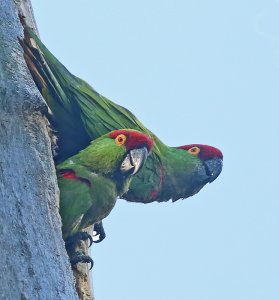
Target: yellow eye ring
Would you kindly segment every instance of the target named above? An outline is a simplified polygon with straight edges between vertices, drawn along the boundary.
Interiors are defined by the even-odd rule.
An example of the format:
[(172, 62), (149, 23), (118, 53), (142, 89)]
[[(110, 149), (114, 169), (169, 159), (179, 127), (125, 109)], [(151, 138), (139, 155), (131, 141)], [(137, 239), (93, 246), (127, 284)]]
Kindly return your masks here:
[(188, 150), (188, 154), (189, 152), (192, 156), (193, 155), (197, 156), (200, 152), (200, 148), (199, 148), (195, 146), (193, 147), (192, 147)]
[(120, 146), (124, 144), (125, 144), (127, 138), (126, 137), (124, 134), (122, 134), (118, 135), (115, 139), (115, 143)]

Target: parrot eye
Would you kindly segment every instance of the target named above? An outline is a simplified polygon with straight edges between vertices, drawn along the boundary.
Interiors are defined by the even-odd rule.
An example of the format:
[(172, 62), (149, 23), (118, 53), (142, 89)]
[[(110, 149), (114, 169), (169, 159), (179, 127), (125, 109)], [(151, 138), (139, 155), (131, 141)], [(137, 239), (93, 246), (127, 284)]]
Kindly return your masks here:
[(115, 139), (116, 144), (119, 145), (123, 145), (126, 141), (127, 138), (126, 137), (124, 134), (119, 134), (121, 135), (118, 135)]
[(187, 151), (191, 154), (197, 156), (200, 152), (200, 148), (199, 148), (195, 146), (191, 148)]

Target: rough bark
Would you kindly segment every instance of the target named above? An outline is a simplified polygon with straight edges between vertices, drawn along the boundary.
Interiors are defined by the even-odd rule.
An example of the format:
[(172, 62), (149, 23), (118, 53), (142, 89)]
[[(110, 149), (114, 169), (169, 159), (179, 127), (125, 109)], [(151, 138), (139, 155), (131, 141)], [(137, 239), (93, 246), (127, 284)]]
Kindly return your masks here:
[[(0, 151), (1, 155), (0, 162), (0, 237), (0, 299), (78, 299), (70, 266), (61, 233), (61, 221), (58, 213), (59, 197), (46, 120), (43, 116), (46, 106), (39, 94), (23, 60), (22, 50), (18, 42), (18, 37), (22, 37), (22, 29), (18, 16), (17, 4), (21, 4), (26, 8), (31, 7), (28, 1), (0, 0)], [(30, 13), (27, 8), (26, 14)]]
[[(73, 272), (75, 279), (75, 285), (78, 295), (81, 300), (90, 300), (94, 299), (93, 293), (92, 280), (91, 276), (92, 274), (88, 268), (87, 264), (78, 264), (73, 267)], [(35, 20), (34, 19), (31, 4), (29, 1), (16, 0), (20, 11), (21, 21), (22, 25), (31, 27), (39, 36)], [(88, 248), (86, 242), (81, 242), (75, 247), (76, 251), (81, 251), (88, 254)], [(36, 48), (36, 43), (32, 39), (27, 41), (32, 45), (32, 47)], [(92, 226), (86, 230), (90, 233), (92, 233), (94, 227)], [(55, 136), (51, 135), (54, 141), (55, 141)], [(42, 61), (45, 58), (41, 57)], [(38, 52), (39, 54), (39, 49)], [(55, 149), (56, 151), (56, 146)]]
[[(94, 300), (92, 282), (92, 271), (89, 270), (89, 265), (87, 264), (78, 264), (73, 267), (73, 273), (75, 278), (76, 284), (76, 288), (78, 295), (81, 300)], [(87, 242), (85, 242), (81, 241), (76, 247), (76, 251), (82, 251), (86, 254), (90, 255), (90, 251), (87, 246)], [(93, 225), (86, 230), (89, 234), (93, 234)]]

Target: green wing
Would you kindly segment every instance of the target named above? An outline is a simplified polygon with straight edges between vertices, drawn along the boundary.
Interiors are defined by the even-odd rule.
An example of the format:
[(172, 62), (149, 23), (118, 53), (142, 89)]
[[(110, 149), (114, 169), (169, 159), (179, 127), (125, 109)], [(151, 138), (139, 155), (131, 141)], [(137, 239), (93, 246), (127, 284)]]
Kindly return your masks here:
[(88, 146), (90, 141), (110, 131), (123, 128), (128, 128), (138, 130), (150, 135), (154, 140), (154, 148), (141, 171), (133, 178), (128, 193), (122, 197), (129, 201), (144, 202), (175, 200), (181, 198), (189, 197), (206, 184), (202, 177), (197, 176), (198, 171), (204, 168), (202, 161), (183, 150), (169, 147), (164, 144), (139, 121), (130, 111), (102, 96), (89, 85), (69, 72), (48, 50), (30, 29), (25, 28), (25, 37), (22, 43), (25, 59), (36, 83), (52, 112), (51, 121), (57, 131), (58, 139), (58, 151), (57, 162), (63, 161)]
[(70, 165), (67, 161), (57, 166), (57, 175), (60, 192), (60, 213), (63, 225), (62, 227), (63, 237), (66, 238), (78, 231), (100, 221), (108, 215), (114, 206), (117, 197), (116, 184), (110, 179), (91, 172), (86, 168), (80, 165), (71, 162)]
[[(96, 92), (89, 84), (70, 73), (48, 50), (34, 33), (30, 29), (26, 28), (25, 42), (23, 45), (25, 49), (25, 57), (30, 70), (39, 89), (46, 100), (48, 105), (52, 112), (53, 116), (53, 121), (58, 132), (61, 146), (59, 152), (59, 161), (63, 161), (88, 145), (90, 141), (110, 131), (123, 128), (128, 128), (142, 131), (153, 137), (154, 136), (129, 110), (113, 102)], [(32, 47), (29, 41), (31, 37), (35, 41), (38, 49)], [(75, 142), (70, 154), (67, 149), (69, 144), (73, 142), (73, 137)], [(157, 144), (162, 142), (157, 139)]]
[(52, 112), (50, 118), (57, 132), (58, 138), (58, 155), (55, 160), (59, 163), (88, 146), (89, 142), (110, 131), (122, 128), (128, 128), (142, 131), (149, 135), (154, 139), (155, 143), (152, 153), (147, 160), (144, 167), (133, 180), (130, 187), (131, 192), (129, 192), (131, 201), (141, 201), (158, 190), (161, 184), (160, 173), (161, 168), (160, 151), (159, 149), (166, 146), (151, 132), (127, 109), (113, 102), (96, 92), (89, 84), (70, 73), (51, 53), (43, 44), (30, 28), (25, 28), (25, 38), (22, 42), (26, 61), (36, 84), (43, 96)]

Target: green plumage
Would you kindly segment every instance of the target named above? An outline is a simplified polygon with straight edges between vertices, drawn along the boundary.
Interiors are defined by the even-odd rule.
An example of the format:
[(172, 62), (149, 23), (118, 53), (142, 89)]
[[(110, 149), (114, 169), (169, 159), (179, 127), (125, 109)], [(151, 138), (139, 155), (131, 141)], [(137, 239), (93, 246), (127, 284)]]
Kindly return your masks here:
[(75, 233), (87, 227), (100, 221), (108, 215), (113, 208), (115, 204), (117, 196), (116, 184), (111, 180), (105, 177), (97, 175), (89, 171), (87, 168), (76, 165), (71, 166), (78, 176), (82, 178), (86, 178), (92, 187), (89, 186), (84, 182), (76, 180), (66, 179), (60, 174), (58, 172), (58, 183), (61, 197), (60, 200), (60, 213), (62, 220), (62, 227), (63, 237), (66, 238)]
[[(99, 222), (109, 214), (115, 204), (117, 196), (120, 196), (127, 191), (132, 177), (132, 173), (125, 173), (121, 172), (121, 166), (127, 154), (128, 149), (125, 144), (121, 145), (116, 144), (115, 140), (107, 134), (95, 140), (86, 148), (57, 166), (57, 171), (58, 183), (60, 191), (60, 213), (63, 225), (62, 227), (63, 237), (66, 238), (75, 233), (93, 224)], [(142, 144), (134, 142), (134, 148), (145, 147), (144, 143)], [(132, 133), (128, 140), (137, 139), (137, 136), (133, 137), (134, 131), (126, 131)]]
[[(58, 151), (57, 162), (62, 161), (86, 147), (90, 141), (112, 130), (123, 128), (130, 128), (142, 131), (151, 136), (155, 142), (154, 149), (140, 173), (133, 178), (129, 191), (123, 196), (126, 200), (146, 203), (154, 201), (166, 201), (170, 199), (174, 201), (180, 198), (185, 198), (196, 193), (208, 182), (200, 174), (204, 162), (197, 156), (193, 156), (187, 151), (167, 146), (151, 132), (129, 111), (99, 94), (89, 85), (84, 81), (73, 75), (54, 57), (31, 30), (26, 27), (25, 32), (25, 39), (22, 44), (24, 49), (24, 56), (35, 81), (52, 112), (52, 123), (57, 132), (58, 138)], [(36, 47), (32, 46), (30, 39), (35, 41)]]

